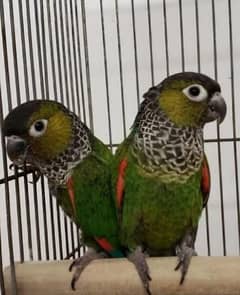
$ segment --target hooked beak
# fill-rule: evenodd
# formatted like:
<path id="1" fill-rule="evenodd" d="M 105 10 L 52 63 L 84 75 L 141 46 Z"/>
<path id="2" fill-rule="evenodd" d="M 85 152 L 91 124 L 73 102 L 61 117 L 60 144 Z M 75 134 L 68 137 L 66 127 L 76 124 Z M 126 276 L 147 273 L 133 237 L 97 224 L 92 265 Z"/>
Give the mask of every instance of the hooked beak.
<path id="1" fill-rule="evenodd" d="M 226 111 L 227 109 L 226 104 L 224 99 L 219 92 L 215 92 L 213 96 L 211 98 L 208 103 L 208 109 L 207 114 L 205 120 L 207 122 L 215 121 L 216 119 L 219 125 L 224 119 L 226 115 Z"/>
<path id="2" fill-rule="evenodd" d="M 21 164 L 24 162 L 26 155 L 27 149 L 27 145 L 25 140 L 18 136 L 14 135 L 7 137 L 7 152 L 8 156 L 10 159 L 14 164 Z"/>

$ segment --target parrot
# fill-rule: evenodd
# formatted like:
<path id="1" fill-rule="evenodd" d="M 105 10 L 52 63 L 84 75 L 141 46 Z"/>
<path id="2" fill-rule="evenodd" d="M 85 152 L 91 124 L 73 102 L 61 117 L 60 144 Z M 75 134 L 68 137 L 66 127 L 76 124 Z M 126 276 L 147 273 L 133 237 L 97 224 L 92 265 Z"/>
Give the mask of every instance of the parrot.
<path id="1" fill-rule="evenodd" d="M 71 265 L 69 270 L 75 269 L 71 283 L 72 289 L 75 289 L 75 285 L 85 267 L 94 259 L 109 257 L 125 257 L 120 245 L 118 223 L 115 205 L 112 195 L 110 164 L 113 156 L 110 150 L 100 140 L 95 137 L 84 123 L 80 121 L 77 115 L 67 109 L 64 105 L 52 100 L 34 100 L 19 105 L 8 114 L 3 123 L 2 131 L 7 140 L 7 153 L 14 165 L 21 167 L 24 163 L 34 167 L 43 175 L 47 177 L 50 190 L 66 214 L 80 227 L 84 244 L 88 246 L 88 251 L 81 257 L 75 260 Z"/>
<path id="2" fill-rule="evenodd" d="M 120 241 L 122 246 L 128 249 L 127 258 L 134 263 L 147 293 L 151 294 L 149 287 L 151 278 L 145 256 L 176 256 L 178 260 L 175 270 L 180 270 L 180 285 L 184 282 L 191 260 L 192 256 L 196 254 L 194 245 L 200 216 L 208 201 L 210 190 L 210 172 L 207 157 L 204 152 L 203 129 L 206 123 L 216 120 L 219 125 L 224 120 L 226 113 L 226 104 L 221 92 L 219 83 L 204 74 L 192 72 L 180 72 L 167 77 L 159 84 L 150 88 L 144 95 L 129 135 L 118 147 L 112 163 L 112 173 L 114 196 L 120 227 Z"/>

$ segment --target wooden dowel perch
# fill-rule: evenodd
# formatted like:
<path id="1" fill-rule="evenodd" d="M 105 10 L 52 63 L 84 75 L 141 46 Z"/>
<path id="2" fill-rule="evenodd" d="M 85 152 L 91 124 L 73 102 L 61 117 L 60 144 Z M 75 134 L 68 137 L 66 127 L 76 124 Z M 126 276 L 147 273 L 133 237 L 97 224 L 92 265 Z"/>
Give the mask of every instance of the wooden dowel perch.
<path id="1" fill-rule="evenodd" d="M 73 274 L 67 271 L 71 261 L 47 262 L 35 262 L 20 264 L 16 264 L 16 272 L 18 291 L 18 295 L 67 294 L 71 295 L 100 294 L 107 295 L 122 294 L 136 295 L 144 294 L 143 288 L 133 265 L 125 259 L 103 259 L 91 263 L 82 274 L 76 286 L 77 290 L 73 292 L 70 288 L 70 281 Z M 177 261 L 175 257 L 167 258 L 148 258 L 152 279 L 151 286 L 152 294 L 169 295 L 181 294 L 188 295 L 240 295 L 240 257 L 193 257 L 191 265 L 186 280 L 182 286 L 179 285 L 180 272 L 174 270 Z M 7 295 L 11 295 L 11 285 L 10 268 L 5 268 L 6 292 Z"/>

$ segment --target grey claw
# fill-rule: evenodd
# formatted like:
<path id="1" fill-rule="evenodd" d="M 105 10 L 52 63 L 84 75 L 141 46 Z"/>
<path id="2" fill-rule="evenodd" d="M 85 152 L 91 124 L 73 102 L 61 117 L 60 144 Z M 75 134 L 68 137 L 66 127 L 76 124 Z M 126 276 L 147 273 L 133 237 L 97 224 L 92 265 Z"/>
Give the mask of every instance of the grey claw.
<path id="1" fill-rule="evenodd" d="M 75 261 L 73 261 L 69 267 L 69 272 L 71 272 L 75 264 Z"/>
<path id="2" fill-rule="evenodd" d="M 91 261 L 96 259 L 99 258 L 105 258 L 106 256 L 106 254 L 102 252 L 98 253 L 95 252 L 97 251 L 89 251 L 86 253 L 81 257 L 73 261 L 69 267 L 69 271 L 72 271 L 73 268 L 76 268 L 74 272 L 73 277 L 71 281 L 71 286 L 72 290 L 75 290 L 75 285 L 79 278 L 82 273 L 87 266 Z"/>
<path id="3" fill-rule="evenodd" d="M 76 280 L 73 278 L 71 282 L 71 288 L 74 292 L 76 290 L 75 286 Z"/>
<path id="4" fill-rule="evenodd" d="M 149 269 L 146 261 L 144 253 L 142 251 L 141 247 L 138 247 L 134 252 L 128 255 L 128 259 L 134 264 L 136 268 L 143 285 L 146 293 L 149 295 L 151 295 L 151 293 L 149 283 L 152 279 L 149 273 Z"/>
<path id="5" fill-rule="evenodd" d="M 180 260 L 174 270 L 176 271 L 179 270 L 180 267 L 182 263 Z"/>
<path id="6" fill-rule="evenodd" d="M 181 272 L 181 276 L 179 284 L 181 285 L 184 283 L 185 277 L 188 271 L 191 260 L 192 257 L 194 253 L 194 249 L 193 249 L 189 247 L 183 247 L 178 253 L 179 261 L 176 267 L 175 266 L 175 271 L 180 269 Z"/>

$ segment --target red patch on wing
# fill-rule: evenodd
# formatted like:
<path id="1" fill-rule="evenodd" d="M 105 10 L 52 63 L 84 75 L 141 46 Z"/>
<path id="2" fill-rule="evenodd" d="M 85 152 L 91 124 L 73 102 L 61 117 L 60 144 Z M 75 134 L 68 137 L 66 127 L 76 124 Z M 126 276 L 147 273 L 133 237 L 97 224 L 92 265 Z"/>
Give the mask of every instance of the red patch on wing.
<path id="1" fill-rule="evenodd" d="M 210 190 L 210 173 L 207 161 L 205 160 L 207 159 L 204 159 L 202 167 L 202 171 L 201 188 L 203 193 L 208 194 L 209 194 Z"/>
<path id="2" fill-rule="evenodd" d="M 113 249 L 112 245 L 104 238 L 96 238 L 95 236 L 95 239 L 102 249 L 103 249 L 107 252 L 110 253 Z"/>
<path id="3" fill-rule="evenodd" d="M 70 201 L 75 214 L 76 214 L 76 206 L 75 201 L 74 186 L 72 177 L 69 177 L 66 184 L 67 184 L 68 192 Z"/>
<path id="4" fill-rule="evenodd" d="M 124 159 L 120 162 L 118 170 L 118 177 L 116 187 L 117 200 L 117 204 L 118 208 L 121 208 L 123 198 L 124 188 L 124 183 L 125 183 L 124 179 L 125 175 L 125 171 L 127 167 L 128 163 L 126 159 Z"/>

